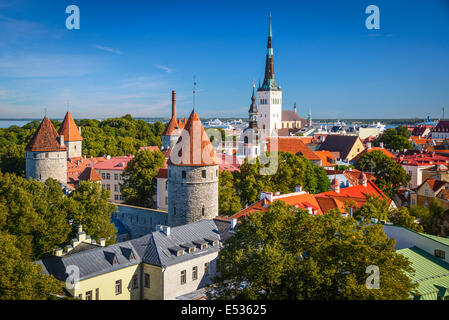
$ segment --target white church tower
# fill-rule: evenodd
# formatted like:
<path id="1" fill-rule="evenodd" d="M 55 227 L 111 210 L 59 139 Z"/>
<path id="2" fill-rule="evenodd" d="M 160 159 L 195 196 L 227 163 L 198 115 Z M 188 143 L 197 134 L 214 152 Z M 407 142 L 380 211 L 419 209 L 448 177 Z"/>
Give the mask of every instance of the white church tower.
<path id="1" fill-rule="evenodd" d="M 266 61 L 264 82 L 258 89 L 258 103 L 259 115 L 257 119 L 258 128 L 261 130 L 265 130 L 265 135 L 268 137 L 273 136 L 276 130 L 282 128 L 282 90 L 276 83 L 274 73 L 274 71 L 272 37 L 271 16 L 270 14 L 269 31 Z"/>

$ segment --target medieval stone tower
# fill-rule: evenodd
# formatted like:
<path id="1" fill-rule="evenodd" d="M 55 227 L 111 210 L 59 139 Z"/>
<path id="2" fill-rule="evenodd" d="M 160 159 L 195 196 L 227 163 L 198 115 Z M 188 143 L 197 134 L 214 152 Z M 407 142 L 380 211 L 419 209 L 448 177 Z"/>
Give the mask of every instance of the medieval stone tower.
<path id="1" fill-rule="evenodd" d="M 55 179 L 63 183 L 67 183 L 67 148 L 64 143 L 64 136 L 59 135 L 48 117 L 45 117 L 34 135 L 26 147 L 26 179 L 33 178 L 44 183 L 49 178 Z"/>
<path id="2" fill-rule="evenodd" d="M 71 112 L 67 112 L 59 130 L 59 135 L 64 136 L 65 141 L 64 142 L 68 150 L 68 158 L 82 157 L 82 142 L 81 131 L 76 125 L 70 113 Z"/>
<path id="3" fill-rule="evenodd" d="M 193 110 L 176 144 L 171 151 L 168 163 L 168 222 L 169 226 L 177 226 L 194 222 L 204 219 L 214 219 L 218 214 L 218 201 L 219 161 L 216 156 L 214 149 L 205 131 L 197 114 Z"/>

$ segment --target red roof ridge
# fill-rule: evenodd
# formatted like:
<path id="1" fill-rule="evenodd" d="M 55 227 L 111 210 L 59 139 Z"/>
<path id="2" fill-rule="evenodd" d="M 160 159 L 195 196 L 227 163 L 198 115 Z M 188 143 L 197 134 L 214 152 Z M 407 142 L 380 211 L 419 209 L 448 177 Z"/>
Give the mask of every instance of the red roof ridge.
<path id="1" fill-rule="evenodd" d="M 172 158 L 172 154 L 170 151 L 170 159 L 166 162 L 170 165 L 187 166 L 206 166 L 219 165 L 220 163 L 217 157 L 214 149 L 197 113 L 193 110 L 183 130 L 183 134 L 179 138 L 173 149 L 180 148 L 177 154 L 179 157 L 179 163 L 173 163 Z M 188 139 L 188 142 L 183 142 L 184 137 Z M 199 133 L 200 137 L 195 136 Z M 178 144 L 181 144 L 178 148 Z M 205 157 L 209 159 L 204 159 Z"/>
<path id="2" fill-rule="evenodd" d="M 60 151 L 66 151 L 67 149 L 65 145 L 61 145 L 60 140 L 60 136 L 56 130 L 48 117 L 44 117 L 40 125 L 34 135 L 29 142 L 25 149 L 27 151 L 43 152 Z"/>
<path id="3" fill-rule="evenodd" d="M 58 132 L 59 135 L 63 135 L 65 141 L 81 141 L 83 140 L 78 128 L 75 122 L 70 113 L 71 112 L 67 112 L 64 119 Z"/>

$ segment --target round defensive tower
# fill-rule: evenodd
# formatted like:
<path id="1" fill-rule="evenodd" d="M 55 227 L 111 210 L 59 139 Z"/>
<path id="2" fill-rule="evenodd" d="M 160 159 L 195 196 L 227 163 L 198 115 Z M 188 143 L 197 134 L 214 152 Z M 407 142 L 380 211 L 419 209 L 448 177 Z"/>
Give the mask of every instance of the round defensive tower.
<path id="1" fill-rule="evenodd" d="M 65 141 L 64 142 L 68 150 L 68 158 L 82 157 L 82 139 L 80 127 L 79 130 L 74 120 L 70 113 L 71 112 L 67 112 L 64 119 L 58 132 L 60 136 L 64 136 Z"/>
<path id="2" fill-rule="evenodd" d="M 49 178 L 55 179 L 63 183 L 67 183 L 67 149 L 64 143 L 64 136 L 59 135 L 48 117 L 45 117 L 34 135 L 26 147 L 26 179 L 32 178 L 42 182 L 44 182 Z"/>
<path id="3" fill-rule="evenodd" d="M 219 171 L 219 163 L 214 150 L 197 114 L 193 110 L 176 144 L 171 151 L 168 163 L 168 224 L 171 226 L 177 226 L 195 222 L 204 219 L 214 219 L 218 214 L 218 193 Z"/>

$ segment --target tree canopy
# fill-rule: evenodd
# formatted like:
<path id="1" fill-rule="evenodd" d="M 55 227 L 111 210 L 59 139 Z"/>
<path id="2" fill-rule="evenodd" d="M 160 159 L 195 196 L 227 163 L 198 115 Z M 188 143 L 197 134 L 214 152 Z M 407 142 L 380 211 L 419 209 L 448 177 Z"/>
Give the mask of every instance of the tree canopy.
<path id="1" fill-rule="evenodd" d="M 385 194 L 391 198 L 401 186 L 407 186 L 411 178 L 411 176 L 407 174 L 400 164 L 391 159 L 382 152 L 378 150 L 374 150 L 374 151 L 364 154 L 357 163 L 357 170 L 373 172 L 376 179 L 375 183 Z"/>
<path id="2" fill-rule="evenodd" d="M 412 149 L 412 145 L 408 140 L 411 134 L 407 128 L 403 126 L 399 126 L 395 128 L 390 128 L 386 130 L 379 138 L 374 141 L 375 146 L 379 146 L 381 141 L 384 145 L 384 147 L 390 150 L 399 150 L 401 151 L 405 149 Z"/>
<path id="3" fill-rule="evenodd" d="M 122 194 L 127 204 L 128 204 L 150 208 L 155 208 L 155 202 L 153 198 L 157 191 L 157 188 L 155 178 L 159 171 L 159 169 L 163 167 L 165 162 L 165 156 L 159 151 L 154 151 L 144 150 L 138 152 L 134 158 L 130 161 L 128 163 L 122 175 L 123 179 L 122 188 Z"/>
<path id="4" fill-rule="evenodd" d="M 229 216 L 241 210 L 242 208 L 240 201 L 240 199 L 236 193 L 234 187 L 234 177 L 232 173 L 228 171 L 224 171 L 219 173 L 219 215 L 225 216 Z"/>
<path id="5" fill-rule="evenodd" d="M 240 173 L 236 173 L 236 190 L 241 199 L 243 205 L 249 205 L 259 200 L 261 191 L 281 192 L 282 194 L 295 192 L 297 186 L 301 186 L 305 190 L 313 194 L 324 192 L 330 190 L 330 182 L 324 169 L 314 164 L 303 156 L 285 152 L 278 152 L 277 155 L 273 153 L 278 165 L 276 170 L 270 175 L 264 175 L 260 172 L 262 168 L 268 168 L 271 164 L 261 164 L 258 157 L 255 163 L 249 163 L 246 158 L 240 169 Z"/>
<path id="6" fill-rule="evenodd" d="M 387 238 L 380 225 L 368 225 L 358 224 L 353 218 L 343 218 L 339 212 L 333 211 L 325 215 L 314 216 L 301 209 L 286 205 L 281 200 L 273 204 L 267 212 L 253 214 L 243 219 L 232 236 L 224 243 L 224 247 L 219 254 L 220 274 L 214 279 L 215 284 L 208 292 L 208 297 L 214 299 L 273 299 L 277 300 L 286 299 L 338 300 L 359 299 L 409 299 L 411 293 L 417 287 L 411 281 L 408 275 L 414 272 L 408 259 L 394 250 L 395 241 Z M 369 274 L 366 269 L 371 266 L 378 266 L 380 275 L 379 289 L 368 289 L 366 285 Z"/>

